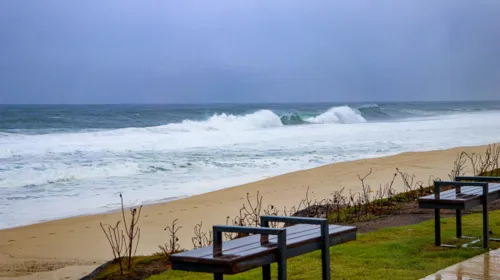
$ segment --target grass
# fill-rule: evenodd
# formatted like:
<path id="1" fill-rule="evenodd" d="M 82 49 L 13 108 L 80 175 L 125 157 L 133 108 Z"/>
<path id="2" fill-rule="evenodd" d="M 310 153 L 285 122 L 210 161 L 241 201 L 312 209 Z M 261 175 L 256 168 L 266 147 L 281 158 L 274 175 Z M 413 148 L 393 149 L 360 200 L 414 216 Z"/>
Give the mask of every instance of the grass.
<path id="1" fill-rule="evenodd" d="M 427 221 L 422 223 L 409 226 L 389 228 L 359 235 L 356 241 L 335 246 L 331 248 L 331 266 L 333 279 L 388 279 L 388 275 L 392 279 L 419 279 L 451 265 L 485 252 L 483 249 L 468 248 L 464 249 L 454 249 L 434 247 L 434 228 L 433 221 Z M 312 253 L 288 260 L 288 273 L 289 279 L 313 280 L 321 279 L 321 261 L 320 250 Z M 213 275 L 206 273 L 196 273 L 170 270 L 147 279 L 154 280 L 181 279 L 191 279 L 204 280 L 213 279 Z M 464 235 L 481 236 L 482 220 L 480 213 L 463 216 Z M 455 236 L 455 218 L 442 219 L 443 241 L 446 243 L 457 243 Z M 490 212 L 490 227 L 493 233 L 492 237 L 498 237 L 500 232 L 500 210 Z M 232 276 L 225 276 L 225 279 L 237 279 L 244 280 L 259 279 L 261 275 L 261 269 L 256 269 Z M 500 243 L 492 242 L 489 245 L 493 248 L 498 248 Z M 276 265 L 272 269 L 273 276 L 276 277 Z"/>
<path id="2" fill-rule="evenodd" d="M 484 176 L 488 176 L 499 177 L 500 175 L 500 169 L 496 169 L 496 170 L 489 172 L 485 172 L 484 174 L 480 174 Z"/>
<path id="3" fill-rule="evenodd" d="M 116 275 L 119 275 L 119 264 L 116 262 L 111 263 L 101 272 L 94 279 L 98 280 L 113 279 L 121 278 L 126 279 L 143 279 L 144 275 L 143 273 L 147 271 L 149 272 L 158 273 L 162 271 L 166 270 L 170 268 L 170 266 L 166 264 L 165 257 L 159 254 L 155 254 L 150 256 L 139 256 L 133 257 L 132 262 L 132 271 L 121 277 Z M 126 266 L 126 260 L 123 260 L 123 265 L 125 269 Z"/>

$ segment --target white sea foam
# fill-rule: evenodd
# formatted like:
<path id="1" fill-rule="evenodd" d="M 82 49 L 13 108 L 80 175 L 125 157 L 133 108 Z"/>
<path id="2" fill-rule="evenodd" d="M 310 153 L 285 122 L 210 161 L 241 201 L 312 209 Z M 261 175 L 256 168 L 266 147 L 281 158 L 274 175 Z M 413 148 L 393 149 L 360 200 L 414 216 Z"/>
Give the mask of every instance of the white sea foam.
<path id="1" fill-rule="evenodd" d="M 203 130 L 208 131 L 218 130 L 219 131 L 231 131 L 252 130 L 266 128 L 279 127 L 283 125 L 280 119 L 276 114 L 269 110 L 261 110 L 254 113 L 241 116 L 237 116 L 223 113 L 214 115 L 205 121 L 196 121 L 186 120 L 180 123 L 170 124 L 153 128 L 152 129 L 161 132 L 191 132 Z"/>
<path id="2" fill-rule="evenodd" d="M 318 116 L 305 119 L 306 122 L 316 123 L 323 124 L 330 124 L 334 123 L 341 124 L 364 123 L 366 122 L 366 119 L 358 112 L 348 106 L 341 106 L 337 107 L 334 107 L 323 113 Z"/>
<path id="3" fill-rule="evenodd" d="M 456 146 L 485 144 L 500 141 L 500 112 L 450 115 L 437 119 L 420 119 L 416 121 L 365 123 L 357 111 L 348 107 L 335 107 L 315 118 L 314 125 L 283 126 L 278 116 L 270 111 L 265 110 L 243 116 L 215 115 L 204 121 L 189 121 L 150 128 L 132 128 L 95 132 L 49 134 L 41 135 L 1 135 L 0 140 L 0 211 L 3 215 L 0 227 L 8 227 L 67 216 L 101 212 L 117 207 L 118 193 L 123 193 L 127 204 L 157 201 L 175 197 L 188 196 L 289 172 L 335 162 L 407 152 L 448 148 Z M 456 137 L 463 134 L 467 132 L 466 137 Z"/>

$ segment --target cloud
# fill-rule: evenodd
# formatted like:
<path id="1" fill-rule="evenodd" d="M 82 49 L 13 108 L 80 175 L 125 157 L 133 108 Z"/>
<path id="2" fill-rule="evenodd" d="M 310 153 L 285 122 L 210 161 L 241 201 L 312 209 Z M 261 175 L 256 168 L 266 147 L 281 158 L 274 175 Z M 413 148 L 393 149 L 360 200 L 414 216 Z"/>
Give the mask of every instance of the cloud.
<path id="1" fill-rule="evenodd" d="M 70 103 L 245 102 L 366 101 L 500 99 L 500 37 L 498 33 L 500 6 L 498 1 L 428 1 L 150 1 L 143 3 L 128 1 L 88 1 L 81 3 L 66 1 L 0 1 L 0 54 L 0 103 Z"/>

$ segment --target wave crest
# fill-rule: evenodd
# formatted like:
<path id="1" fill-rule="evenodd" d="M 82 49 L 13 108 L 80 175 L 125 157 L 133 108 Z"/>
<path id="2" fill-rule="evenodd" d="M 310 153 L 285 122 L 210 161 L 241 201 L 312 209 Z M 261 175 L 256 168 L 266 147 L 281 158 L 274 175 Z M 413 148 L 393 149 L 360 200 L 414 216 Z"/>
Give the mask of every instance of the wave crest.
<path id="1" fill-rule="evenodd" d="M 331 108 L 325 112 L 315 117 L 311 117 L 304 120 L 309 123 L 326 124 L 336 123 L 341 124 L 364 123 L 368 121 L 362 116 L 360 112 L 348 106 L 340 106 Z"/>
<path id="2" fill-rule="evenodd" d="M 185 120 L 179 123 L 173 123 L 158 127 L 156 128 L 163 131 L 179 132 L 206 131 L 223 131 L 246 130 L 252 130 L 266 128 L 279 127 L 283 125 L 279 116 L 269 110 L 261 110 L 256 112 L 240 116 L 222 113 L 223 114 L 215 114 L 205 121 L 201 121 Z"/>

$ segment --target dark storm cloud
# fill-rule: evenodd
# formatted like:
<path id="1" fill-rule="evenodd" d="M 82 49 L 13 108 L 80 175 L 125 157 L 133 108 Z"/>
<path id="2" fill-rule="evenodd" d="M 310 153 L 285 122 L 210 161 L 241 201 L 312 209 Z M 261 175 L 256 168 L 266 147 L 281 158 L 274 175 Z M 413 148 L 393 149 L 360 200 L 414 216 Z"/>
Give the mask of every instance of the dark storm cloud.
<path id="1" fill-rule="evenodd" d="M 195 1 L 19 1 L 0 1 L 0 103 L 33 103 L 238 102 L 363 101 L 500 99 L 500 16 L 500 1 Z"/>

